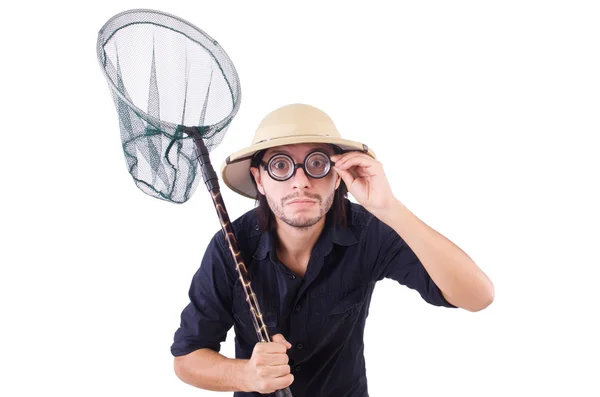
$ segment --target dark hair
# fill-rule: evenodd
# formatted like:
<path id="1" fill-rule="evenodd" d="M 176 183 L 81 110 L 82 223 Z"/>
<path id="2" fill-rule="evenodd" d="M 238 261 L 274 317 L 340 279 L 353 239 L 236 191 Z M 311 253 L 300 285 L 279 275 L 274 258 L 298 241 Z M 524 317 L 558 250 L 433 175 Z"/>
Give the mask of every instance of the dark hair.
<path id="1" fill-rule="evenodd" d="M 347 197 L 348 189 L 342 179 L 339 186 L 334 193 L 334 199 L 331 207 L 326 216 L 331 217 L 331 221 L 336 224 L 343 227 L 347 227 Z M 275 225 L 274 216 L 269 206 L 265 196 L 258 192 L 258 197 L 256 200 L 258 224 L 259 230 L 262 232 L 275 229 Z M 252 158 L 250 166 L 258 168 L 266 150 L 256 152 Z M 342 151 L 338 146 L 332 145 L 336 154 L 342 153 Z M 254 186 L 257 187 L 253 174 L 249 171 Z"/>

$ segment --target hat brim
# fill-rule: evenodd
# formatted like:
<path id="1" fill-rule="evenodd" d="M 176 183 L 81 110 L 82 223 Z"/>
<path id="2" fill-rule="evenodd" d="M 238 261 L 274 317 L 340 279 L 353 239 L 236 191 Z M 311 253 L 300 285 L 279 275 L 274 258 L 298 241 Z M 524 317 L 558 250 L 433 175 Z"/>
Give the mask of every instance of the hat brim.
<path id="1" fill-rule="evenodd" d="M 373 158 L 376 158 L 375 153 L 364 144 L 354 141 L 338 138 L 323 136 L 292 136 L 290 137 L 278 138 L 256 143 L 229 156 L 222 165 L 221 170 L 222 179 L 227 186 L 235 192 L 252 199 L 258 199 L 258 193 L 252 180 L 249 168 L 252 157 L 256 152 L 278 146 L 307 143 L 325 143 L 339 146 L 344 151 L 351 151 L 356 150 L 364 152 Z"/>

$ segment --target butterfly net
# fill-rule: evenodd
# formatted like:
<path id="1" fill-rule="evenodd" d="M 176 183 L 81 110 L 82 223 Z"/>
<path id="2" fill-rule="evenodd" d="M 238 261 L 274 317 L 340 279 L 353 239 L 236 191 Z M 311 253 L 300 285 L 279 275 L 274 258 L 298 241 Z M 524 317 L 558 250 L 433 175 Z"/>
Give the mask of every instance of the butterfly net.
<path id="1" fill-rule="evenodd" d="M 198 160 L 194 139 L 189 132 L 193 128 L 196 138 L 201 137 L 209 152 L 221 142 L 230 122 L 237 112 L 241 96 L 239 79 L 231 61 L 219 44 L 204 32 L 185 21 L 171 15 L 151 10 L 132 10 L 114 16 L 100 29 L 97 45 L 98 59 L 110 88 L 118 114 L 121 140 L 127 167 L 137 186 L 148 195 L 176 203 L 183 203 L 191 197 L 199 183 Z"/>

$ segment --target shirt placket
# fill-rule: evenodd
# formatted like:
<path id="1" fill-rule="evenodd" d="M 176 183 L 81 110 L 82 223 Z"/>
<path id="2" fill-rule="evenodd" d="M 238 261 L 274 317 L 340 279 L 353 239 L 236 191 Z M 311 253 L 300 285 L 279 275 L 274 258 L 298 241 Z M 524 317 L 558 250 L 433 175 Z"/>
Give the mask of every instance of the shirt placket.
<path id="1" fill-rule="evenodd" d="M 305 303 L 308 295 L 307 291 L 311 284 L 316 278 L 322 267 L 324 258 L 318 255 L 315 259 L 311 258 L 311 262 L 307 268 L 307 273 L 298 293 L 295 300 L 290 317 L 290 325 L 292 349 L 290 356 L 290 365 L 293 373 L 301 374 L 304 360 L 310 353 L 309 339 L 306 324 L 310 314 L 308 310 L 309 306 Z"/>

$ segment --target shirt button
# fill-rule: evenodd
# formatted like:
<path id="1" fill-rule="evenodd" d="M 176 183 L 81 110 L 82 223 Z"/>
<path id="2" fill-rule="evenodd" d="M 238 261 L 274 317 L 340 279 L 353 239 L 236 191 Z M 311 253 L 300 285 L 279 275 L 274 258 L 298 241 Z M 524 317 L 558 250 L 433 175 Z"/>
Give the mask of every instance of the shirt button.
<path id="1" fill-rule="evenodd" d="M 289 275 L 289 279 L 291 280 L 295 280 L 296 276 L 294 275 Z"/>
<path id="2" fill-rule="evenodd" d="M 302 343 L 298 343 L 296 347 L 299 349 L 302 349 L 303 348 L 303 344 Z"/>
<path id="3" fill-rule="evenodd" d="M 296 312 L 300 311 L 301 307 L 301 305 L 297 305 L 295 308 L 295 310 Z"/>
<path id="4" fill-rule="evenodd" d="M 300 372 L 301 370 L 301 365 L 300 367 L 299 365 L 295 367 L 296 372 Z"/>

